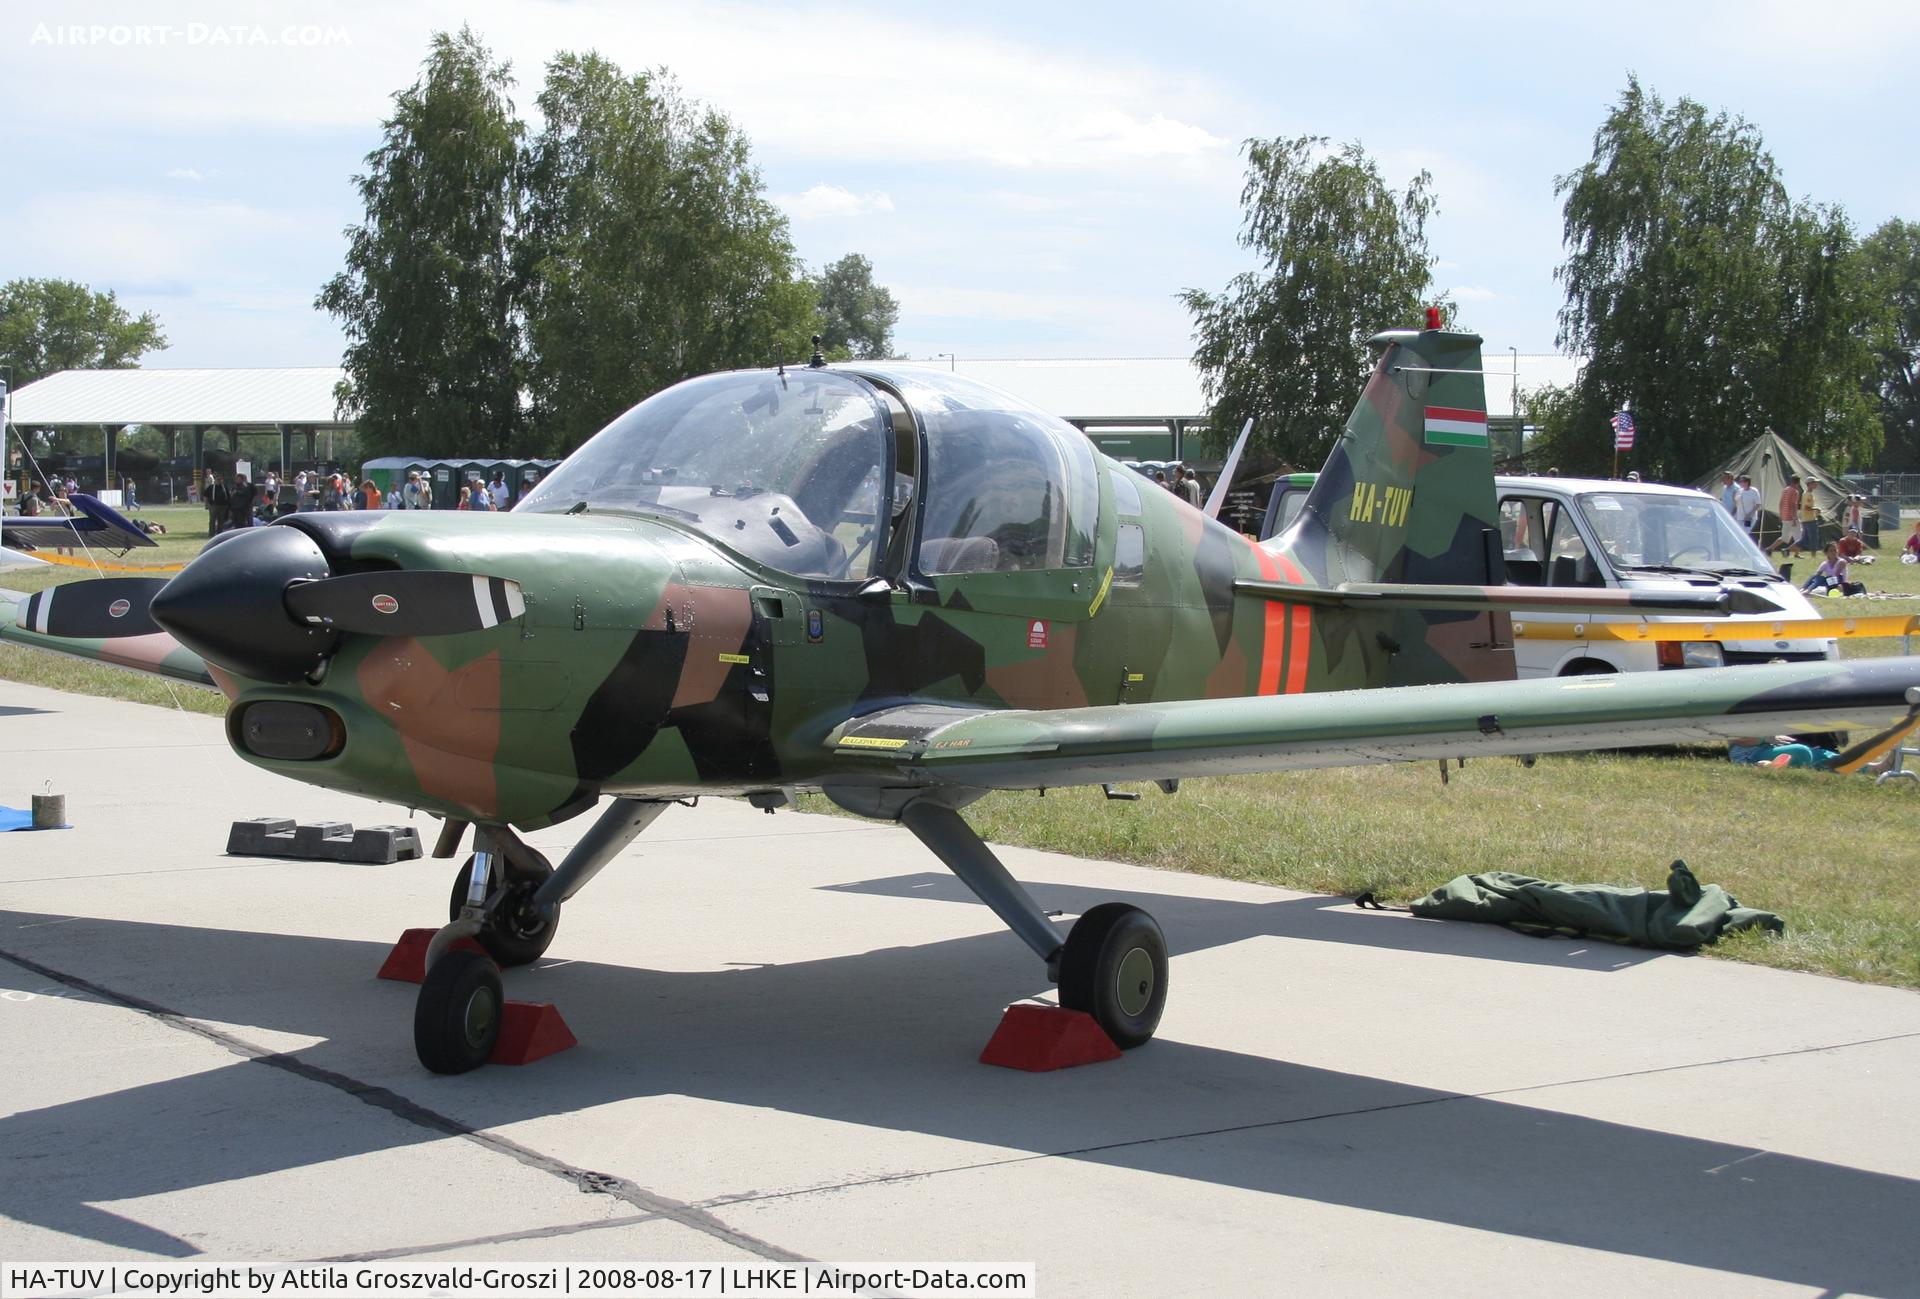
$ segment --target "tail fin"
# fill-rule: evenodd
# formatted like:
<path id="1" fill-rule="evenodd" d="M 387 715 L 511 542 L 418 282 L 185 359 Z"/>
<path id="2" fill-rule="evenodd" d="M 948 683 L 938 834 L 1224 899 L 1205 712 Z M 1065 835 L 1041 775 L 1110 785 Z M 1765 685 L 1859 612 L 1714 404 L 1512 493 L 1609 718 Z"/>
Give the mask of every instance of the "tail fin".
<path id="1" fill-rule="evenodd" d="M 1394 330 L 1376 335 L 1370 342 L 1382 351 L 1369 381 L 1293 526 L 1268 545 L 1286 552 L 1319 583 L 1401 582 L 1488 586 L 1504 581 L 1478 335 L 1434 330 Z"/>
<path id="2" fill-rule="evenodd" d="M 1381 352 L 1369 382 L 1293 525 L 1266 545 L 1313 583 L 1331 588 L 1346 583 L 1472 587 L 1504 584 L 1505 571 L 1493 481 L 1479 336 L 1430 329 L 1387 331 L 1370 340 Z M 1318 650 L 1328 686 L 1389 686 L 1465 680 L 1504 680 L 1515 676 L 1510 619 L 1504 612 L 1403 608 L 1356 614 L 1338 625 L 1321 620 Z"/>

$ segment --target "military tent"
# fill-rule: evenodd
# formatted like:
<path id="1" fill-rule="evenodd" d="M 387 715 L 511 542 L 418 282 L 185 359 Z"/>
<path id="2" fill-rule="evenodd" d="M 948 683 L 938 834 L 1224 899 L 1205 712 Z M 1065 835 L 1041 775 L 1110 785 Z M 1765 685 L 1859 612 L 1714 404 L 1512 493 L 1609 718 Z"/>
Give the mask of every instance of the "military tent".
<path id="1" fill-rule="evenodd" d="M 1825 471 L 1796 447 L 1770 429 L 1692 485 L 1718 497 L 1723 473 L 1749 475 L 1761 498 L 1763 514 L 1760 538 L 1763 547 L 1770 546 L 1780 537 L 1779 501 L 1789 475 L 1798 475 L 1804 489 L 1812 490 L 1821 518 L 1821 541 L 1835 540 L 1840 534 L 1846 504 L 1852 492 L 1844 482 Z M 1869 513 L 1867 523 L 1871 528 L 1875 518 Z"/>

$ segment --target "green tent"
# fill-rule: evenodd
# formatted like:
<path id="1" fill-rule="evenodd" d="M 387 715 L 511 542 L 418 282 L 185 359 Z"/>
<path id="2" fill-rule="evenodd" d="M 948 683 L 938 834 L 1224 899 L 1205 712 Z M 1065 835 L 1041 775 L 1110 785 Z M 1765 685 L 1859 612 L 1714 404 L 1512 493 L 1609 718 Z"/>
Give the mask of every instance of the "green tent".
<path id="1" fill-rule="evenodd" d="M 1840 479 L 1828 473 L 1780 435 L 1768 430 L 1692 485 L 1718 497 L 1723 473 L 1748 474 L 1760 494 L 1763 514 L 1760 541 L 1763 546 L 1771 545 L 1780 535 L 1781 529 L 1777 509 L 1788 475 L 1799 475 L 1805 490 L 1810 483 L 1821 518 L 1820 536 L 1823 543 L 1840 537 L 1845 506 L 1852 493 Z"/>

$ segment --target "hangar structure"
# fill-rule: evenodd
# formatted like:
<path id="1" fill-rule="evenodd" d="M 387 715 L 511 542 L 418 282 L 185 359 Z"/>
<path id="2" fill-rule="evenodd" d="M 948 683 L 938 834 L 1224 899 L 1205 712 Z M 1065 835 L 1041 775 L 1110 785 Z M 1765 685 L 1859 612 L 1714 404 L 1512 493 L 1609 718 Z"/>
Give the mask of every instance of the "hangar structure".
<path id="1" fill-rule="evenodd" d="M 339 413 L 334 390 L 345 374 L 340 367 L 148 369 L 63 370 L 24 386 L 11 396 L 9 422 L 23 430 L 91 428 L 103 437 L 102 485 L 115 486 L 119 434 L 129 425 L 147 425 L 164 434 L 169 462 L 189 461 L 195 483 L 203 477 L 207 436 L 223 437 L 229 454 L 236 454 L 241 433 L 278 433 L 281 466 L 314 462 L 319 437 L 330 432 L 351 432 L 354 422 Z M 295 441 L 304 441 L 304 456 L 295 456 Z M 187 438 L 190 454 L 182 455 L 181 437 Z"/>

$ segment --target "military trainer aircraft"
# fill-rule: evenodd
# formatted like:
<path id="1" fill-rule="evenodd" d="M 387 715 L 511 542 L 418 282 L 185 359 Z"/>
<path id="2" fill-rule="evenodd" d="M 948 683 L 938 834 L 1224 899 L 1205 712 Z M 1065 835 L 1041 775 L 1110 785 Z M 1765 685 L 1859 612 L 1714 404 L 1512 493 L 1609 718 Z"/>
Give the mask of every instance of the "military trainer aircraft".
<path id="1" fill-rule="evenodd" d="M 548 949 L 564 903 L 675 799 L 728 793 L 770 809 L 815 789 L 848 811 L 905 825 L 1034 950 L 1067 1006 L 1087 1011 L 1124 1048 L 1151 1038 L 1167 995 L 1166 944 L 1150 915 L 1118 902 L 1092 907 L 1063 935 L 960 814 L 985 792 L 1152 779 L 1170 793 L 1184 776 L 1675 742 L 1795 729 L 1887 728 L 1920 707 L 1920 658 L 1515 682 L 1507 610 L 1548 607 L 1766 611 L 1771 605 L 1746 585 L 1675 595 L 1505 586 L 1488 446 L 1478 337 L 1429 327 L 1381 333 L 1372 377 L 1294 525 L 1257 545 L 1102 456 L 1063 421 L 963 377 L 882 363 L 783 367 L 697 377 L 649 397 L 587 442 L 509 513 L 305 513 L 217 537 L 178 577 L 67 584 L 22 601 L 5 638 L 211 679 L 229 696 L 229 742 L 244 760 L 297 779 L 442 816 L 441 856 L 476 829 L 415 1010 L 415 1047 L 429 1069 L 460 1072 L 486 1060 L 500 1025 L 500 966 L 528 964 Z M 613 800 L 556 868 L 520 836 Z"/>

